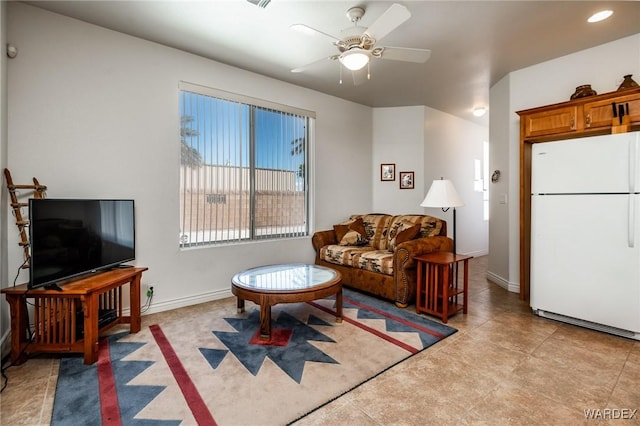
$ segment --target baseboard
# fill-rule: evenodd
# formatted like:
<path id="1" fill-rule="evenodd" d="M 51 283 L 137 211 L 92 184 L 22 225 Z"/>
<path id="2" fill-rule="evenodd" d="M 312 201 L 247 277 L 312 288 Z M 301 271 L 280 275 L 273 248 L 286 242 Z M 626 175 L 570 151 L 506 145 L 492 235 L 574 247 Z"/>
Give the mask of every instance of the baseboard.
<path id="1" fill-rule="evenodd" d="M 234 296 L 229 288 L 225 290 L 219 290 L 181 298 L 164 301 L 152 302 L 148 310 L 144 311 L 141 315 L 145 315 L 162 312 L 198 304 L 230 297 Z M 128 315 L 127 310 L 123 310 L 123 314 Z M 144 300 L 142 302 L 144 306 Z"/>
<path id="2" fill-rule="evenodd" d="M 490 281 L 510 292 L 516 293 L 520 293 L 520 285 L 517 283 L 512 283 L 496 274 L 489 271 L 486 272 L 486 278 Z"/>
<path id="3" fill-rule="evenodd" d="M 467 256 L 478 257 L 485 256 L 489 254 L 488 250 L 480 250 L 478 251 L 472 252 L 458 253 L 458 254 Z"/>

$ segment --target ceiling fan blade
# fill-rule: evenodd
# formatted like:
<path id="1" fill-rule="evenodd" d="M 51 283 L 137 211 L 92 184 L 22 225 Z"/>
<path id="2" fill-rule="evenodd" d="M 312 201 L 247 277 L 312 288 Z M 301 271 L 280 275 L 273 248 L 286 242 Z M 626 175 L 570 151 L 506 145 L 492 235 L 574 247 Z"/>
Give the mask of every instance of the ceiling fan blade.
<path id="1" fill-rule="evenodd" d="M 316 36 L 321 36 L 329 38 L 334 43 L 340 40 L 339 38 L 332 35 L 316 29 L 308 26 L 304 24 L 294 24 L 290 26 L 290 29 L 300 32 L 307 35 Z"/>
<path id="2" fill-rule="evenodd" d="M 328 60 L 335 60 L 337 59 L 337 55 L 333 55 L 333 56 L 326 57 L 315 61 L 305 65 L 290 70 L 290 72 L 295 73 L 300 73 L 306 71 L 306 70 L 315 66 Z"/>
<path id="3" fill-rule="evenodd" d="M 385 47 L 381 55 L 381 59 L 411 62 L 418 63 L 424 63 L 430 58 L 431 54 L 431 50 L 427 49 L 408 48 L 396 47 Z"/>
<path id="4" fill-rule="evenodd" d="M 379 42 L 383 38 L 392 31 L 411 17 L 411 14 L 407 8 L 399 4 L 393 4 L 372 24 L 368 28 L 365 32 L 365 34 Z"/>

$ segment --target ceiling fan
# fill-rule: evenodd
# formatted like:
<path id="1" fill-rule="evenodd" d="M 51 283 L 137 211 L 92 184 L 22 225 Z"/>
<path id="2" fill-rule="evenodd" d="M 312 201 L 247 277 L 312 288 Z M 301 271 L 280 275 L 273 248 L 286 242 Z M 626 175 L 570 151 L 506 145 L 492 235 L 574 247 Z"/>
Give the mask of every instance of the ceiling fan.
<path id="1" fill-rule="evenodd" d="M 366 78 L 370 80 L 370 62 L 372 58 L 419 63 L 425 63 L 429 58 L 432 52 L 428 49 L 380 46 L 376 44 L 412 16 L 406 7 L 399 4 L 393 4 L 368 28 L 357 25 L 366 11 L 361 7 L 350 8 L 347 12 L 347 17 L 355 26 L 342 31 L 343 38 L 339 38 L 303 24 L 293 24 L 291 28 L 307 34 L 320 35 L 331 39 L 333 44 L 337 47 L 340 53 L 313 62 L 304 66 L 292 69 L 291 72 L 296 73 L 303 72 L 316 65 L 327 60 L 338 60 L 340 64 L 352 72 L 355 85 L 363 83 L 363 74 L 358 72 L 367 66 Z M 342 67 L 340 67 L 340 83 L 342 83 Z"/>

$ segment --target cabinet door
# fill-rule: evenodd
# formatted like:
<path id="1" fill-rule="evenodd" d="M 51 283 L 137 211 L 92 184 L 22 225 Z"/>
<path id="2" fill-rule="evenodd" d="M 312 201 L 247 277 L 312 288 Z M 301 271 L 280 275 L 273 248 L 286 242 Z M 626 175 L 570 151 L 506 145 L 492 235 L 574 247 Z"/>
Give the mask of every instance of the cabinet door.
<path id="1" fill-rule="evenodd" d="M 578 115 L 578 106 L 566 106 L 529 114 L 521 118 L 525 119 L 525 137 L 532 137 L 575 132 L 578 126 L 576 122 Z"/>
<path id="2" fill-rule="evenodd" d="M 613 117 L 613 109 L 615 105 L 616 110 L 621 104 L 625 110 L 625 114 L 630 116 L 631 123 L 640 123 L 640 94 L 636 93 L 630 95 L 620 96 L 610 100 L 603 100 L 584 104 L 584 121 L 586 129 L 604 127 L 609 127 L 616 124 L 620 124 L 618 121 L 612 122 Z M 628 105 L 628 115 L 626 112 Z"/>

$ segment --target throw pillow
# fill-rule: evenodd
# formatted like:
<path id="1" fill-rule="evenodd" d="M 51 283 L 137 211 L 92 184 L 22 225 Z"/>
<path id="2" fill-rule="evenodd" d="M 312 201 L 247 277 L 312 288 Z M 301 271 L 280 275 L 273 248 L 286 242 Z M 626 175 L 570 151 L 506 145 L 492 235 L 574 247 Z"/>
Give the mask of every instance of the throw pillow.
<path id="1" fill-rule="evenodd" d="M 335 232 L 337 241 L 340 242 L 348 231 L 349 231 L 349 224 L 351 223 L 340 223 L 342 224 L 337 224 L 333 226 L 334 232 Z"/>
<path id="2" fill-rule="evenodd" d="M 339 245 L 346 246 L 359 246 L 368 244 L 368 240 L 365 226 L 362 218 L 356 219 L 348 225 L 348 230 L 343 236 L 340 240 Z"/>
<path id="3" fill-rule="evenodd" d="M 395 235 L 390 242 L 389 247 L 389 251 L 395 251 L 396 247 L 403 242 L 408 241 L 416 237 L 420 231 L 420 223 L 416 224 L 406 221 L 402 221 L 395 227 Z"/>

